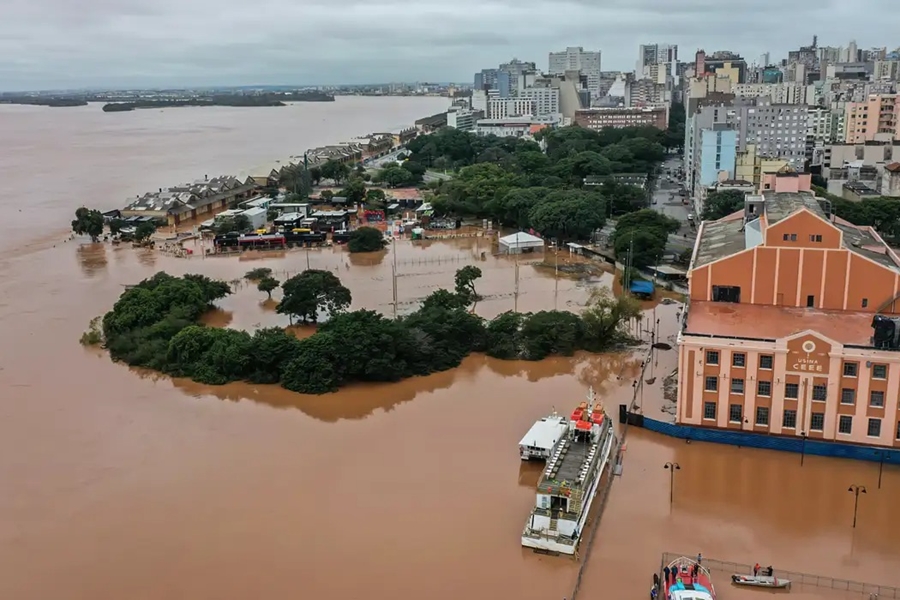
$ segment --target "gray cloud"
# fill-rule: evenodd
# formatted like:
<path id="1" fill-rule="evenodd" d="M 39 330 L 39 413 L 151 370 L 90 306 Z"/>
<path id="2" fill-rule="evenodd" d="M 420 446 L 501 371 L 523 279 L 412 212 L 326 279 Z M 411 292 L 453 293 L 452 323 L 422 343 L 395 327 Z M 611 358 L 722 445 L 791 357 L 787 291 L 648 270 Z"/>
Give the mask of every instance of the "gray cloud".
<path id="1" fill-rule="evenodd" d="M 444 1 L 346 0 L 5 0 L 0 8 L 0 90 L 84 87 L 256 84 L 322 84 L 403 81 L 470 81 L 475 71 L 517 57 L 546 67 L 547 53 L 570 45 L 603 50 L 603 69 L 633 69 L 639 43 L 678 43 L 682 60 L 689 60 L 697 49 L 737 51 L 752 61 L 767 50 L 776 58 L 819 35 L 820 45 L 846 45 L 853 31 L 860 47 L 900 45 L 896 0 L 824 1 L 814 6 L 777 0 L 757 0 L 751 3 L 714 0 L 468 0 Z"/>

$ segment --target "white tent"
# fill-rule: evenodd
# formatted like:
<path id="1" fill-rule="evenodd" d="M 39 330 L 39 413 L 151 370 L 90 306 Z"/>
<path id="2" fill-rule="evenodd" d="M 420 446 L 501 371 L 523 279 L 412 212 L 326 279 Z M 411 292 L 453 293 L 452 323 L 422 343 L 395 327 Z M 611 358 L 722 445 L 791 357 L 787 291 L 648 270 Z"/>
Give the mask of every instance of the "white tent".
<path id="1" fill-rule="evenodd" d="M 501 254 L 516 254 L 526 252 L 532 252 L 538 249 L 543 249 L 545 243 L 541 238 L 521 231 L 516 233 L 499 238 L 499 248 Z"/>

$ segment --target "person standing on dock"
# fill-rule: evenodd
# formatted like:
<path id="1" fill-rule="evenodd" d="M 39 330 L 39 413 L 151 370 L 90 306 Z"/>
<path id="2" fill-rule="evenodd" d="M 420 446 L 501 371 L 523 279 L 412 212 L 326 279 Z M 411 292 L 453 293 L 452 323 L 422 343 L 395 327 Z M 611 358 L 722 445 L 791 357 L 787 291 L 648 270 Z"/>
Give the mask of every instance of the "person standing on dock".
<path id="1" fill-rule="evenodd" d="M 670 581 L 670 568 L 667 564 L 663 570 L 664 574 L 664 579 L 667 585 Z"/>
<path id="2" fill-rule="evenodd" d="M 698 551 L 697 560 L 698 561 L 696 561 L 698 565 L 702 565 L 702 553 L 699 553 Z"/>

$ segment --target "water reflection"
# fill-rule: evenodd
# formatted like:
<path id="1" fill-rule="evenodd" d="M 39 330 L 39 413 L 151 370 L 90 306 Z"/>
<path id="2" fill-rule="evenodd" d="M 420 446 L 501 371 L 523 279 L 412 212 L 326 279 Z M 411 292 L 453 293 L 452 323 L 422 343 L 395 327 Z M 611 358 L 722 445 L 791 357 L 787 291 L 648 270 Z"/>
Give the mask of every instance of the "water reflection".
<path id="1" fill-rule="evenodd" d="M 381 251 L 361 253 L 350 253 L 349 251 L 346 253 L 349 260 L 349 264 L 356 267 L 373 267 L 381 264 L 389 253 L 386 249 Z"/>
<path id="2" fill-rule="evenodd" d="M 518 482 L 520 486 L 535 490 L 537 486 L 540 476 L 543 471 L 545 464 L 540 461 L 522 461 L 519 470 Z"/>
<path id="3" fill-rule="evenodd" d="M 135 250 L 136 255 L 138 260 L 141 265 L 152 268 L 155 268 L 158 256 L 158 252 L 151 248 L 140 248 Z"/>
<path id="4" fill-rule="evenodd" d="M 87 243 L 78 245 L 76 252 L 76 257 L 79 265 L 84 274 L 89 277 L 93 277 L 106 269 L 108 262 L 106 254 L 106 246 L 102 243 Z"/>
<path id="5" fill-rule="evenodd" d="M 222 328 L 229 326 L 233 320 L 234 316 L 232 312 L 219 308 L 215 308 L 208 311 L 201 316 L 200 322 L 208 326 Z"/>

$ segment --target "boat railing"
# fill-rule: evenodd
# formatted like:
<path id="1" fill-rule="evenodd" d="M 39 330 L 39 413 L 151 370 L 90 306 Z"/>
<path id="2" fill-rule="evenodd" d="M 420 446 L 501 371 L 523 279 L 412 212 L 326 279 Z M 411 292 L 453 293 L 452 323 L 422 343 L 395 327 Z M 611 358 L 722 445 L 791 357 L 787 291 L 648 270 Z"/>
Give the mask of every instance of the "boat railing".
<path id="1" fill-rule="evenodd" d="M 702 559 L 700 562 L 686 556 L 681 555 L 667 563 L 670 569 L 676 568 L 679 573 L 683 571 L 690 573 L 695 566 L 697 566 L 700 574 L 704 575 L 708 581 L 712 580 L 710 570 L 703 564 Z"/>
<path id="2" fill-rule="evenodd" d="M 774 565 L 774 576 L 781 580 L 790 580 L 793 591 L 802 590 L 805 585 L 810 592 L 815 588 L 830 589 L 858 594 L 862 597 L 870 597 L 874 596 L 881 600 L 887 599 L 900 600 L 900 588 L 876 584 L 834 578 L 827 576 L 790 571 Z M 702 568 L 714 570 L 724 575 L 739 574 L 752 575 L 753 566 L 748 564 L 710 559 L 704 556 L 702 560 Z M 667 552 L 662 555 L 661 566 L 684 559 L 690 562 L 694 562 L 680 554 Z"/>

